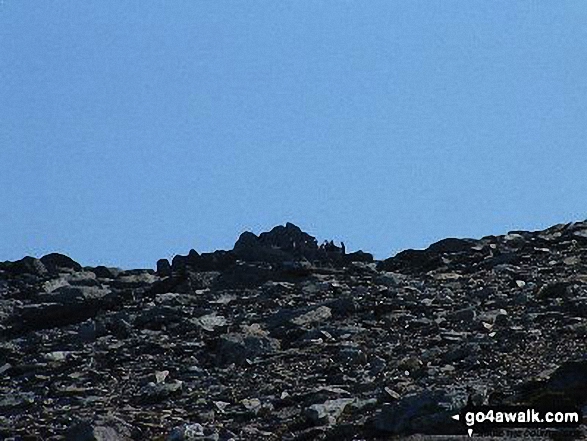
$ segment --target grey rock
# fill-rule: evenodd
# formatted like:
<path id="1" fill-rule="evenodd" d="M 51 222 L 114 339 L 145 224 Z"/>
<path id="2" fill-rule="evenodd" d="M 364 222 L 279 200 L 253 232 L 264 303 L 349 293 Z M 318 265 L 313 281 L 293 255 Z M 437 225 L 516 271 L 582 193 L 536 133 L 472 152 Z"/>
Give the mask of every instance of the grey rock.
<path id="1" fill-rule="evenodd" d="M 380 285 L 383 285 L 389 287 L 397 287 L 402 285 L 405 276 L 397 273 L 389 272 L 382 272 L 375 278 L 374 282 Z"/>
<path id="2" fill-rule="evenodd" d="M 96 303 L 101 301 L 107 295 L 112 291 L 94 286 L 62 286 L 46 294 L 39 296 L 39 300 L 46 302 L 53 302 L 60 303 L 64 305 L 70 305 L 84 303 Z"/>
<path id="3" fill-rule="evenodd" d="M 332 316 L 330 307 L 325 306 L 320 306 L 296 317 L 292 318 L 291 322 L 296 325 L 301 326 L 307 326 L 328 320 Z"/>
<path id="4" fill-rule="evenodd" d="M 275 352 L 280 349 L 280 345 L 279 340 L 267 336 L 262 333 L 257 334 L 253 333 L 231 333 L 220 337 L 216 353 L 218 362 L 222 364 L 235 363 L 238 365 L 243 365 L 247 364 L 247 360 L 251 361 L 257 357 L 261 357 Z"/>
<path id="5" fill-rule="evenodd" d="M 59 439 L 76 426 L 88 439 L 200 439 L 204 440 L 317 439 L 433 438 L 467 434 L 463 425 L 449 418 L 467 402 L 476 405 L 518 404 L 530 406 L 564 404 L 586 409 L 587 291 L 585 244 L 573 234 L 587 229 L 586 221 L 535 232 L 512 232 L 505 236 L 440 241 L 425 250 L 407 250 L 383 262 L 353 261 L 345 248 L 328 241 L 318 246 L 314 239 L 294 226 L 279 227 L 266 234 L 241 236 L 238 250 L 176 256 L 170 266 L 161 261 L 158 270 L 142 269 L 125 271 L 102 267 L 80 269 L 65 258 L 46 259 L 52 270 L 33 257 L 18 263 L 0 261 L 0 438 L 12 438 L 15 434 Z M 82 425 L 72 418 L 86 419 Z M 587 433 L 584 423 L 579 433 Z"/>
<path id="6" fill-rule="evenodd" d="M 456 321 L 469 322 L 475 319 L 476 315 L 476 310 L 472 307 L 468 307 L 466 308 L 460 309 L 446 315 L 448 320 Z"/>
<path id="7" fill-rule="evenodd" d="M 204 428 L 201 424 L 197 423 L 192 423 L 188 424 L 185 424 L 172 430 L 168 437 L 167 436 L 167 441 L 186 441 L 201 440 L 205 435 Z"/>
<path id="8" fill-rule="evenodd" d="M 461 391 L 430 390 L 417 394 L 407 396 L 396 402 L 384 405 L 375 420 L 375 428 L 380 431 L 397 435 L 408 435 L 416 433 L 440 435 L 457 434 L 462 434 L 466 431 L 463 426 L 452 419 L 451 416 L 460 411 L 467 403 L 468 395 Z"/>
<path id="9" fill-rule="evenodd" d="M 341 364 L 347 365 L 351 364 L 352 365 L 366 363 L 367 361 L 367 357 L 365 353 L 358 347 L 344 347 L 340 349 L 337 359 Z"/>
<path id="10" fill-rule="evenodd" d="M 34 404 L 35 400 L 37 399 L 36 395 L 32 392 L 15 392 L 14 394 L 2 396 L 0 399 L 0 410 L 6 411 L 25 408 L 29 407 Z"/>
<path id="11" fill-rule="evenodd" d="M 150 382 L 141 388 L 138 395 L 139 401 L 144 404 L 153 404 L 161 402 L 172 396 L 176 396 L 182 394 L 183 382 L 179 380 L 173 380 L 172 382 L 164 383 L 160 383 Z"/>
<path id="12" fill-rule="evenodd" d="M 215 329 L 227 326 L 228 323 L 225 317 L 217 315 L 216 313 L 204 315 L 193 320 L 193 323 L 205 330 L 209 332 L 214 332 Z"/>
<path id="13" fill-rule="evenodd" d="M 99 420 L 93 421 L 86 420 L 75 423 L 65 432 L 65 441 L 128 441 L 132 440 L 130 431 L 127 425 L 118 420 L 112 419 L 103 421 Z"/>
<path id="14" fill-rule="evenodd" d="M 353 398 L 339 398 L 341 399 L 329 400 L 323 403 L 310 405 L 306 412 L 307 417 L 315 424 L 323 424 L 332 425 L 336 424 L 337 420 L 347 407 L 356 400 Z"/>
<path id="15" fill-rule="evenodd" d="M 136 288 L 143 287 L 151 285 L 156 281 L 157 281 L 157 277 L 149 272 L 145 271 L 140 272 L 136 273 L 123 272 L 114 280 L 113 285 L 118 288 Z"/>

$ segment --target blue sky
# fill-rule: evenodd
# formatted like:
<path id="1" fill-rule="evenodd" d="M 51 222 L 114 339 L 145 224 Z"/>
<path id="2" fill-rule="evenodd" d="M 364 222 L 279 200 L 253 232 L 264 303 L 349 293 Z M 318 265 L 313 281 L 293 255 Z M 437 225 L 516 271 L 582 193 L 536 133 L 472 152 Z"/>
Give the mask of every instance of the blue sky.
<path id="1" fill-rule="evenodd" d="M 0 10 L 0 261 L 60 251 L 87 265 L 108 264 L 126 267 L 153 267 L 157 259 L 196 250 L 230 249 L 242 230 L 263 231 L 290 220 L 320 239 L 344 240 L 348 249 L 363 249 L 382 259 L 406 248 L 420 248 L 444 237 L 479 237 L 515 229 L 539 229 L 558 223 L 586 218 L 587 196 L 587 3 L 580 1 L 240 1 L 118 1 L 82 2 L 75 0 L 33 2 L 2 0 Z"/>

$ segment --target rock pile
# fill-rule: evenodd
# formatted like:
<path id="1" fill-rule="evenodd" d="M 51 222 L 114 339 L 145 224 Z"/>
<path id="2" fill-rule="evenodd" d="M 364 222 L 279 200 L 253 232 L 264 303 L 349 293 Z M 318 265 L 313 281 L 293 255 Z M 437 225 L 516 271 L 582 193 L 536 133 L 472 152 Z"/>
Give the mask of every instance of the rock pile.
<path id="1" fill-rule="evenodd" d="M 385 439 L 410 436 L 414 439 L 438 439 L 450 435 L 467 435 L 466 427 L 449 417 L 466 405 L 539 405 L 555 403 L 587 409 L 587 222 L 577 222 L 534 232 L 517 231 L 478 239 L 444 239 L 423 250 L 408 250 L 380 262 L 365 252 L 350 253 L 330 241 L 318 246 L 316 239 L 289 223 L 262 234 L 243 233 L 231 251 L 196 252 L 157 262 L 157 270 L 124 270 L 106 267 L 84 267 L 61 253 L 0 264 L 0 439 L 53 440 L 302 440 Z M 587 438 L 585 423 L 572 436 Z"/>

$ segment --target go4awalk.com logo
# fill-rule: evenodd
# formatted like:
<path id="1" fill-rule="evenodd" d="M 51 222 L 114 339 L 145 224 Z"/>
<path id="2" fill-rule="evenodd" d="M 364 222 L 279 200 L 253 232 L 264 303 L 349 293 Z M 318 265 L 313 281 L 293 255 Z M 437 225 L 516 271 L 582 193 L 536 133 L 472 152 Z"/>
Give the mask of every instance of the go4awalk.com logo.
<path id="1" fill-rule="evenodd" d="M 581 424 L 582 420 L 581 411 L 577 409 L 565 408 L 559 408 L 555 409 L 547 408 L 540 408 L 518 407 L 513 406 L 503 407 L 477 406 L 479 407 L 466 407 L 458 414 L 452 416 L 452 418 L 466 425 L 470 437 L 474 432 L 482 433 L 500 429 L 537 428 L 569 429 L 576 428 Z"/>

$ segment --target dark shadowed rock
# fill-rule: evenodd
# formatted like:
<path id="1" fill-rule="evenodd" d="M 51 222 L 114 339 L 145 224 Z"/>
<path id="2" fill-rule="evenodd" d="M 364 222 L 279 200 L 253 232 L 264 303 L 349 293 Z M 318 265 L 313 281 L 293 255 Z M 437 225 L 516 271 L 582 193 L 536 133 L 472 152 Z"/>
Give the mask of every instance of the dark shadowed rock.
<path id="1" fill-rule="evenodd" d="M 40 259 L 42 263 L 46 266 L 49 271 L 54 272 L 58 272 L 61 270 L 67 270 L 80 271 L 82 270 L 82 266 L 69 257 L 63 254 L 57 253 L 51 253 L 44 256 Z"/>
<path id="2" fill-rule="evenodd" d="M 397 435 L 407 435 L 418 433 L 435 435 L 448 434 L 465 434 L 464 426 L 453 420 L 451 416 L 460 411 L 467 403 L 468 395 L 462 391 L 454 390 L 450 391 L 440 390 L 432 390 L 413 395 L 407 396 L 396 402 L 384 406 L 375 421 L 376 430 Z"/>
<path id="3" fill-rule="evenodd" d="M 291 223 L 288 223 L 284 226 L 277 226 L 268 232 L 262 233 L 258 236 L 250 232 L 246 232 L 241 235 L 235 244 L 233 251 L 239 259 L 247 261 L 281 262 L 303 257 L 312 261 L 317 256 L 319 247 L 315 238 L 302 231 L 300 228 Z"/>
<path id="4" fill-rule="evenodd" d="M 416 250 L 410 249 L 401 252 L 394 256 L 379 263 L 377 268 L 381 271 L 391 271 L 391 272 L 404 270 L 415 271 L 421 271 L 425 272 L 433 270 L 443 265 L 442 259 L 435 253 L 431 253 L 425 250 Z"/>
<path id="5" fill-rule="evenodd" d="M 104 267 L 80 269 L 65 258 L 50 259 L 51 272 L 37 259 L 0 263 L 0 439 L 22 439 L 252 440 L 453 439 L 452 434 L 466 435 L 466 426 L 450 418 L 467 403 L 475 405 L 568 405 L 585 410 L 587 334 L 587 249 L 577 233 L 587 230 L 585 221 L 534 232 L 517 232 L 475 240 L 446 238 L 424 250 L 407 250 L 383 262 L 371 262 L 371 255 L 350 255 L 330 240 L 318 246 L 315 239 L 290 223 L 262 234 L 244 233 L 233 250 L 175 256 L 171 265 L 160 260 L 157 271 L 143 269 L 122 271 Z M 587 437 L 587 426 L 581 424 L 575 439 Z"/>
<path id="6" fill-rule="evenodd" d="M 227 251 L 219 250 L 211 253 L 203 253 L 200 260 L 198 270 L 203 271 L 223 271 L 233 266 L 236 262 L 236 257 L 232 251 Z"/>
<path id="7" fill-rule="evenodd" d="M 373 262 L 373 255 L 369 253 L 368 253 L 361 250 L 355 252 L 347 254 L 344 257 L 344 261 L 347 262 Z"/>
<path id="8" fill-rule="evenodd" d="M 112 419 L 104 421 L 98 419 L 94 422 L 90 421 L 81 421 L 73 424 L 66 432 L 65 437 L 65 441 L 131 441 L 132 437 L 131 430 L 123 422 Z"/>
<path id="9" fill-rule="evenodd" d="M 9 264 L 8 268 L 10 272 L 18 274 L 29 274 L 42 277 L 47 275 L 48 271 L 46 267 L 42 262 L 42 261 L 30 256 L 27 256 L 20 260 Z"/>
<path id="10" fill-rule="evenodd" d="M 215 284 L 220 288 L 224 287 L 245 288 L 253 288 L 261 285 L 268 281 L 276 278 L 274 270 L 271 266 L 266 264 L 258 265 L 247 263 L 240 263 L 221 273 L 217 279 Z"/>
<path id="11" fill-rule="evenodd" d="M 456 253 L 469 251 L 475 243 L 475 241 L 471 239 L 446 238 L 439 241 L 430 245 L 426 250 L 432 253 Z"/>
<path id="12" fill-rule="evenodd" d="M 541 299 L 558 298 L 566 297 L 569 292 L 570 283 L 565 281 L 559 281 L 555 282 L 549 283 L 540 288 L 536 296 Z"/>
<path id="13" fill-rule="evenodd" d="M 236 255 L 231 251 L 226 251 L 220 250 L 210 253 L 206 253 L 200 254 L 192 249 L 187 256 L 176 255 L 172 260 L 171 267 L 172 274 L 173 273 L 183 274 L 188 269 L 192 271 L 222 271 L 232 266 L 236 263 Z"/>
<path id="14" fill-rule="evenodd" d="M 546 380 L 538 381 L 531 381 L 520 386 L 520 392 L 516 399 L 520 402 L 529 405 L 554 407 L 563 405 L 577 407 L 581 407 L 587 405 L 587 360 L 580 361 L 572 361 L 564 363 L 555 370 Z"/>
<path id="15" fill-rule="evenodd" d="M 249 331 L 242 333 L 232 333 L 224 335 L 220 338 L 216 352 L 218 362 L 221 364 L 235 363 L 238 365 L 243 365 L 247 364 L 247 360 L 251 361 L 258 357 L 264 356 L 272 353 L 280 349 L 280 344 L 278 340 L 267 336 L 266 332 L 258 331 Z"/>
<path id="16" fill-rule="evenodd" d="M 138 395 L 139 402 L 145 404 L 154 404 L 162 402 L 173 396 L 181 395 L 183 388 L 183 383 L 177 379 L 168 383 L 158 383 L 150 382 L 141 388 Z"/>
<path id="17" fill-rule="evenodd" d="M 95 277 L 106 279 L 115 279 L 122 271 L 122 269 L 113 267 L 99 266 L 92 269 L 90 270 L 97 276 Z"/>
<path id="18" fill-rule="evenodd" d="M 172 267 L 170 263 L 167 259 L 161 259 L 157 261 L 156 270 L 158 276 L 162 277 L 166 277 L 171 275 L 172 271 Z"/>
<path id="19" fill-rule="evenodd" d="M 547 382 L 547 387 L 555 393 L 561 394 L 569 399 L 579 405 L 583 405 L 587 404 L 587 360 L 581 361 L 572 361 L 564 363 L 556 370 Z"/>

